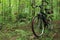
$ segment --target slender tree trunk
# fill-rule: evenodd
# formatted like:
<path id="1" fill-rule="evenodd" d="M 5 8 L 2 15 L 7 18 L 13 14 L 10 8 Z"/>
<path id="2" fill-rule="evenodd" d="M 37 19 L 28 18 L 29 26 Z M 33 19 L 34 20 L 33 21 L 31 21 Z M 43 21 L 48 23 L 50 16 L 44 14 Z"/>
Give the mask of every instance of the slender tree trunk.
<path id="1" fill-rule="evenodd" d="M 3 22 L 3 24 L 5 20 L 4 13 L 4 4 L 3 0 L 2 1 L 2 10 Z"/>
<path id="2" fill-rule="evenodd" d="M 9 14 L 11 14 L 11 0 L 9 0 Z"/>
<path id="3" fill-rule="evenodd" d="M 35 8 L 32 6 L 35 6 L 35 0 L 31 0 L 31 4 L 33 9 L 32 10 L 32 14 L 34 17 L 35 13 Z"/>
<path id="4" fill-rule="evenodd" d="M 12 12 L 11 4 L 11 0 L 9 0 L 9 7 L 8 18 L 10 22 L 11 20 L 11 10 Z"/>
<path id="5" fill-rule="evenodd" d="M 20 0 L 17 1 L 19 1 L 18 4 L 18 13 L 20 13 Z"/>

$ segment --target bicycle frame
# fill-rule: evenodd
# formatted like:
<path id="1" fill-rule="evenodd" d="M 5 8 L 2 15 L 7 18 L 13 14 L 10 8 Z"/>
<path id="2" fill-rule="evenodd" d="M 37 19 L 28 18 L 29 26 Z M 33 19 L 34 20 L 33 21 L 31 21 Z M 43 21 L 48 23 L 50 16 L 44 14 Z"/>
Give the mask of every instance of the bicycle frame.
<path id="1" fill-rule="evenodd" d="M 36 7 L 39 7 L 41 9 L 39 14 L 37 14 L 37 18 L 43 20 L 41 21 L 43 23 L 44 27 L 43 26 L 41 26 L 42 27 L 42 32 L 40 33 L 40 37 L 43 33 L 44 32 L 44 27 L 48 26 L 47 20 L 46 17 L 48 16 L 44 13 L 44 11 L 47 11 L 44 9 L 44 6 L 47 6 L 43 3 L 46 2 L 48 6 L 48 2 L 46 2 L 46 0 L 42 0 L 42 4 L 38 6 L 36 6 Z M 39 37 L 39 36 L 37 36 L 34 30 L 33 26 L 34 26 L 34 19 L 35 19 L 34 15 L 33 15 L 33 20 L 32 20 L 32 31 L 33 31 L 33 33 L 36 37 Z M 33 14 L 35 14 L 35 7 L 33 7 L 33 4 L 34 4 L 34 6 L 36 5 L 34 3 L 35 3 L 35 0 L 33 0 L 34 2 L 33 2 L 32 7 L 34 10 L 33 10 Z M 43 10 L 44 10 L 44 11 Z"/>

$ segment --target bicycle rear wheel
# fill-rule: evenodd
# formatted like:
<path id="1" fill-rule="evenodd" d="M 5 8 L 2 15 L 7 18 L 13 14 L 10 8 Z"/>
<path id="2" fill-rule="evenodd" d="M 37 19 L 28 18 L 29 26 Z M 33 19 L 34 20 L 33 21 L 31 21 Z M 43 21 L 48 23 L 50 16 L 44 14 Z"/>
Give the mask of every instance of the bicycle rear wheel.
<path id="1" fill-rule="evenodd" d="M 53 30 L 54 29 L 54 25 L 53 20 L 50 19 L 48 26 L 48 29 Z"/>
<path id="2" fill-rule="evenodd" d="M 37 17 L 39 16 L 35 16 L 32 21 L 32 30 L 33 34 L 37 37 L 39 37 L 43 34 L 44 30 L 44 25 L 41 19 L 39 18 Z"/>

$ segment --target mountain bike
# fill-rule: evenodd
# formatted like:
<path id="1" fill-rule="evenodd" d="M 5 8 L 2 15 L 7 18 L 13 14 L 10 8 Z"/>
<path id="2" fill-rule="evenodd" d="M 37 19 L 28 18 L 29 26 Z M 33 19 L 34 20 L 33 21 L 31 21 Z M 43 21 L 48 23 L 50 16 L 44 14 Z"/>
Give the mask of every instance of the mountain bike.
<path id="1" fill-rule="evenodd" d="M 44 9 L 40 6 L 39 6 L 41 10 L 40 9 L 40 13 L 39 13 L 35 16 L 32 18 L 32 31 L 35 36 L 38 37 L 42 36 L 46 27 L 48 29 L 49 27 L 49 29 L 53 29 L 53 22 L 52 18 L 53 16 L 52 15 L 47 18 L 46 16 L 48 16 L 43 13 L 45 12 L 41 12 L 44 10 L 41 9 Z M 48 8 L 47 11 L 49 10 Z M 46 12 L 46 9 L 45 10 Z"/>

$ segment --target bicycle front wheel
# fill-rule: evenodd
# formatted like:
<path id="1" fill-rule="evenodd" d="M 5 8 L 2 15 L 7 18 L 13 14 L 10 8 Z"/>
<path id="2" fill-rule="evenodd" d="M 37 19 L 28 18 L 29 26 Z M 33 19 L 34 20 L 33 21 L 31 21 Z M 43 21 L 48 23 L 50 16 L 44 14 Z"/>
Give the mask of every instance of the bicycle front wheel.
<path id="1" fill-rule="evenodd" d="M 32 21 L 32 30 L 33 34 L 37 37 L 39 37 L 43 34 L 44 30 L 44 25 L 41 19 L 39 18 L 37 17 L 39 16 L 37 16 L 33 18 Z"/>

